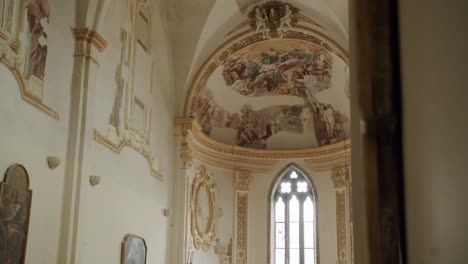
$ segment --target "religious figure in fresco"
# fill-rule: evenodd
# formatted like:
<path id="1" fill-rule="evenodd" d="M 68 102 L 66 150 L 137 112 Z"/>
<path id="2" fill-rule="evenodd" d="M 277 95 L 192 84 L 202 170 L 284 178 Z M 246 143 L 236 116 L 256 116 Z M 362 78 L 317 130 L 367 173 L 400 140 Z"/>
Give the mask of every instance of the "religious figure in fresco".
<path id="1" fill-rule="evenodd" d="M 31 193 L 28 189 L 27 191 L 29 181 L 25 171 L 23 168 L 18 166 L 8 170 L 5 181 L 0 184 L 0 191 L 1 195 L 0 206 L 0 263 L 11 264 L 20 264 L 24 263 L 26 245 L 30 211 Z M 9 171 L 11 174 L 7 175 Z"/>
<path id="2" fill-rule="evenodd" d="M 306 104 L 311 110 L 312 115 L 315 134 L 319 146 L 323 146 L 328 144 L 332 144 L 340 141 L 346 139 L 346 136 L 344 128 L 344 123 L 348 122 L 348 118 L 344 115 L 335 109 L 329 104 L 326 105 L 317 101 L 315 98 L 311 98 Z"/>
<path id="3" fill-rule="evenodd" d="M 44 80 L 45 69 L 47 54 L 47 30 L 49 22 L 49 13 L 50 15 L 48 0 L 30 0 L 27 4 L 27 18 L 30 41 L 28 49 L 30 54 L 27 54 L 28 61 L 27 73 L 33 75 L 41 80 Z"/>
<path id="4" fill-rule="evenodd" d="M 223 76 L 226 84 L 239 93 L 246 96 L 289 95 L 305 98 L 313 96 L 319 92 L 331 87 L 331 79 L 332 57 L 325 49 L 317 49 L 312 52 L 295 48 L 291 48 L 283 51 L 273 49 L 260 53 L 256 58 L 234 57 L 228 60 L 224 63 Z"/>

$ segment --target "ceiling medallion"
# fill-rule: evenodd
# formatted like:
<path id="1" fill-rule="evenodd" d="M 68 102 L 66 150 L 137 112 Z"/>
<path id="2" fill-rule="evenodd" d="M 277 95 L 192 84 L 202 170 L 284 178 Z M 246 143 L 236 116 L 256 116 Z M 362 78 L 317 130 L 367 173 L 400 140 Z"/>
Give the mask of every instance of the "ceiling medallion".
<path id="1" fill-rule="evenodd" d="M 254 6 L 248 14 L 250 19 L 250 23 L 251 27 L 257 31 L 269 30 L 271 32 L 277 32 L 278 29 L 292 29 L 292 26 L 296 24 L 298 21 L 297 15 L 300 10 L 288 3 L 286 3 L 276 0 L 266 0 L 264 3 Z"/>

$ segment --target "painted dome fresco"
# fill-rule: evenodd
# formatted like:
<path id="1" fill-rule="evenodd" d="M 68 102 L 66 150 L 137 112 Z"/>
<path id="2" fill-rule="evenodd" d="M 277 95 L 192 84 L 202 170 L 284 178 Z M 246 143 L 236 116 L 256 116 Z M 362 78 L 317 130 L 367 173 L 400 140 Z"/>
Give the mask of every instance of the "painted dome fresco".
<path id="1" fill-rule="evenodd" d="M 268 38 L 267 36 L 259 34 L 251 36 L 234 44 L 223 52 L 206 67 L 191 98 L 189 109 L 189 114 L 197 120 L 205 134 L 220 142 L 237 146 L 266 149 L 302 149 L 319 147 L 340 142 L 350 137 L 350 106 L 348 86 L 348 67 L 342 52 L 336 52 L 332 46 L 315 37 L 308 37 L 303 33 L 301 38 L 295 37 Z"/>

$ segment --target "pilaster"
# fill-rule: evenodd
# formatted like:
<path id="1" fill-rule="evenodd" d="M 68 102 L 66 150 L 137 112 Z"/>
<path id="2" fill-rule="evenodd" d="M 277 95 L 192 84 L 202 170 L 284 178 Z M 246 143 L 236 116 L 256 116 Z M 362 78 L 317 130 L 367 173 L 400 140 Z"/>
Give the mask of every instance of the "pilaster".
<path id="1" fill-rule="evenodd" d="M 83 233 L 85 215 L 81 210 L 81 205 L 86 204 L 89 179 L 88 176 L 90 153 L 92 141 L 92 104 L 90 104 L 89 99 L 95 88 L 95 80 L 99 64 L 98 55 L 106 48 L 107 43 L 100 34 L 87 28 L 74 28 L 75 44 L 75 49 L 70 112 L 68 149 L 67 153 L 66 172 L 64 191 L 63 216 L 62 221 L 60 243 L 60 250 L 58 258 L 58 263 L 69 264 L 82 263 L 81 258 L 85 243 L 81 237 Z"/>
<path id="2" fill-rule="evenodd" d="M 253 177 L 250 172 L 242 171 L 234 171 L 235 201 L 235 213 L 234 252 L 234 264 L 248 264 L 248 196 L 250 189 L 250 187 L 253 181 Z"/>
<path id="3" fill-rule="evenodd" d="M 352 225 L 351 218 L 350 195 L 350 167 L 346 165 L 344 166 L 333 169 L 331 177 L 334 186 L 336 199 L 336 213 L 337 235 L 337 264 L 352 264 Z"/>

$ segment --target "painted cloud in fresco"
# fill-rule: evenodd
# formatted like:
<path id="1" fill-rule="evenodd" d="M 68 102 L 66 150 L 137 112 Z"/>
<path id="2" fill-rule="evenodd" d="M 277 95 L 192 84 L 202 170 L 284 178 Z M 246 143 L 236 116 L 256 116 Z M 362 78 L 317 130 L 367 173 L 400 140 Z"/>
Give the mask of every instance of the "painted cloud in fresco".
<path id="1" fill-rule="evenodd" d="M 291 48 L 284 50 L 278 50 L 271 48 L 269 50 L 254 54 L 248 57 L 235 57 L 230 59 L 224 63 L 223 77 L 225 84 L 241 94 L 247 96 L 288 95 L 306 98 L 312 96 L 322 91 L 331 87 L 331 80 L 332 58 L 329 52 L 320 47 L 310 46 L 314 47 L 307 51 L 299 48 Z"/>
<path id="2" fill-rule="evenodd" d="M 204 95 L 199 97 L 194 101 L 193 108 L 193 113 L 194 117 L 200 124 L 205 134 L 210 135 L 213 128 L 233 128 L 236 132 L 236 137 L 237 145 L 256 148 L 266 148 L 267 140 L 276 133 L 283 131 L 295 134 L 303 134 L 305 124 L 313 126 L 319 147 L 346 139 L 344 127 L 344 123 L 348 122 L 348 118 L 328 104 L 324 104 L 318 101 L 313 97 L 306 99 L 304 104 L 292 105 L 276 105 L 255 111 L 250 105 L 244 105 L 239 113 L 231 113 L 226 111 L 215 102 L 211 91 L 207 88 Z M 302 120 L 313 120 L 311 124 L 306 123 Z"/>

